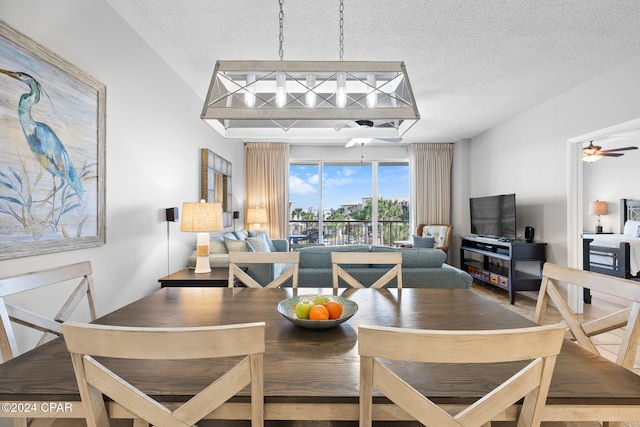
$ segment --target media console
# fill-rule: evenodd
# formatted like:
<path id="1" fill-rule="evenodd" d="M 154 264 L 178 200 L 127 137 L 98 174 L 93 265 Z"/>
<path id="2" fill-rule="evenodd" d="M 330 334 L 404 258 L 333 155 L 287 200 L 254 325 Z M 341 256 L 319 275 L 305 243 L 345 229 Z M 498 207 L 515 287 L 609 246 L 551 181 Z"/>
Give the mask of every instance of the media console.
<path id="1" fill-rule="evenodd" d="M 504 241 L 480 237 L 461 236 L 460 257 L 461 269 L 471 274 L 474 278 L 486 283 L 502 288 L 508 291 L 510 303 L 515 304 L 516 291 L 537 291 L 540 287 L 543 265 L 546 260 L 546 243 L 533 242 L 529 243 L 517 240 L 511 241 Z"/>

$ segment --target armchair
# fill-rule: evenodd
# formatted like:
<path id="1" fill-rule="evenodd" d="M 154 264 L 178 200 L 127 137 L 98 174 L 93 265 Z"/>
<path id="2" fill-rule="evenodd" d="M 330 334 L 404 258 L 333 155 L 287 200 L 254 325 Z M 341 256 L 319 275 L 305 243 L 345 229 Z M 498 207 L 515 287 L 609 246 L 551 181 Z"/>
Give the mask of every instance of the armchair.
<path id="1" fill-rule="evenodd" d="M 434 239 L 434 248 L 440 249 L 446 253 L 448 252 L 452 238 L 453 226 L 444 224 L 435 224 L 431 225 L 423 224 L 419 224 L 416 229 L 415 236 L 432 236 Z"/>

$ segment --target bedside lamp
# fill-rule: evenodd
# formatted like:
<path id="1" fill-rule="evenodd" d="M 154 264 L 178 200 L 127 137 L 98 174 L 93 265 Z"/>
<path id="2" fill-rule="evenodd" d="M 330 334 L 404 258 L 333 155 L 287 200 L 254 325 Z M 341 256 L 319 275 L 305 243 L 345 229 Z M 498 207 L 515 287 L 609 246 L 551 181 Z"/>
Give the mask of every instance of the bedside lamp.
<path id="1" fill-rule="evenodd" d="M 223 230 L 222 217 L 222 207 L 221 203 L 207 203 L 203 200 L 200 202 L 187 202 L 183 203 L 183 207 L 181 227 L 181 231 L 188 232 L 198 232 L 197 237 L 197 241 L 196 254 L 197 258 L 195 272 L 197 274 L 210 272 L 209 251 L 209 231 Z"/>
<path id="2" fill-rule="evenodd" d="M 598 215 L 598 222 L 596 228 L 596 233 L 602 233 L 603 230 L 600 224 L 600 215 L 607 215 L 607 206 L 606 202 L 602 201 L 594 201 L 596 202 L 591 202 L 590 207 L 590 215 Z"/>
<path id="3" fill-rule="evenodd" d="M 260 230 L 260 224 L 262 223 L 266 224 L 268 222 L 266 208 L 261 208 L 255 207 L 257 208 L 249 208 L 247 211 L 247 224 L 253 224 L 253 229 L 256 231 Z"/>

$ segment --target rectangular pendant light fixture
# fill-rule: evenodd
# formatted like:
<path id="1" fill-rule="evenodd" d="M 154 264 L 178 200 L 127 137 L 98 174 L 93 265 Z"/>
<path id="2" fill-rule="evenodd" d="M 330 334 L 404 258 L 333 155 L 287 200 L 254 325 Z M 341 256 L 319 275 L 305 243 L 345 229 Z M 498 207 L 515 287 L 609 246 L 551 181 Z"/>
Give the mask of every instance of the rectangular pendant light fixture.
<path id="1" fill-rule="evenodd" d="M 377 138 L 388 139 L 399 138 L 419 119 L 419 115 L 404 63 L 400 62 L 367 61 L 217 61 L 201 117 L 225 138 L 235 138 L 254 141 L 280 141 L 304 139 L 347 138 Z"/>

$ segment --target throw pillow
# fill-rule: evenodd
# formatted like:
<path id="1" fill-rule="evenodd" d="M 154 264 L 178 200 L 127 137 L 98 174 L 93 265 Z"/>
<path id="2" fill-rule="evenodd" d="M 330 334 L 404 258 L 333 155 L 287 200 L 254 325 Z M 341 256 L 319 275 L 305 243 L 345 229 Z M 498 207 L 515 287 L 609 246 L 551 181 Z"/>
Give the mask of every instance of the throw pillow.
<path id="1" fill-rule="evenodd" d="M 268 245 L 271 252 L 277 252 L 277 250 L 271 239 L 266 231 L 261 231 L 257 232 L 249 230 L 248 232 L 248 236 L 251 237 L 255 237 L 260 235 L 264 236 L 264 238 Z"/>
<path id="2" fill-rule="evenodd" d="M 263 235 L 259 235 L 252 237 L 246 237 L 246 241 L 251 251 L 256 252 L 271 252 L 271 251 Z"/>
<path id="3" fill-rule="evenodd" d="M 412 235 L 413 241 L 413 247 L 416 248 L 434 248 L 434 238 L 432 237 L 428 237 Z"/>
<path id="4" fill-rule="evenodd" d="M 228 252 L 227 248 L 224 241 L 220 239 L 216 238 L 217 239 L 211 239 L 210 242 L 210 253 L 213 254 L 227 254 Z"/>
<path id="5" fill-rule="evenodd" d="M 237 240 L 225 238 L 224 242 L 228 252 L 248 252 L 250 251 L 245 240 Z"/>
<path id="6" fill-rule="evenodd" d="M 237 231 L 233 231 L 233 233 L 238 240 L 245 240 L 248 235 L 246 231 L 242 230 L 235 230 Z"/>
<path id="7" fill-rule="evenodd" d="M 636 237 L 637 235 L 638 230 L 640 226 L 640 221 L 631 220 L 627 220 L 624 225 L 623 231 L 623 235 L 631 237 Z"/>

